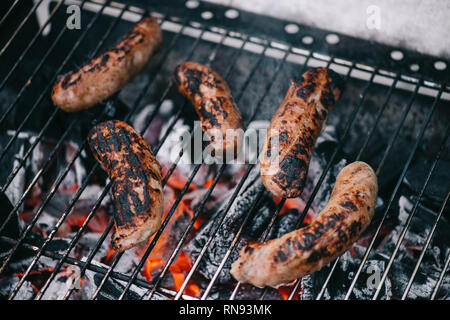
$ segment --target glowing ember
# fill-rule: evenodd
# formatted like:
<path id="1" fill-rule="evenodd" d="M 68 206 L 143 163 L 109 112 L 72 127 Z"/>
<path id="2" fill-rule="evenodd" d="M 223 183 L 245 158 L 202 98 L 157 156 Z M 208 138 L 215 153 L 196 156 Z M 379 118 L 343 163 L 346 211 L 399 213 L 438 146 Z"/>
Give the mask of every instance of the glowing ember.
<path id="1" fill-rule="evenodd" d="M 283 300 L 288 300 L 290 294 L 293 288 L 293 286 L 282 286 L 278 288 L 278 292 L 280 293 L 283 298 Z M 296 290 L 292 298 L 292 300 L 299 300 L 300 297 L 299 292 L 302 290 Z"/>
<path id="2" fill-rule="evenodd" d="M 182 251 L 175 261 L 169 268 L 171 274 L 173 279 L 173 287 L 169 289 L 171 289 L 178 292 L 180 290 L 183 283 L 185 279 L 186 274 L 188 273 L 192 266 L 191 262 L 188 256 Z M 158 271 L 163 268 L 165 264 L 162 259 L 154 259 L 148 258 L 141 273 L 149 282 L 152 278 L 152 274 L 154 271 Z M 194 283 L 190 281 L 183 292 L 185 294 L 192 296 L 198 296 L 200 293 L 200 288 Z"/>

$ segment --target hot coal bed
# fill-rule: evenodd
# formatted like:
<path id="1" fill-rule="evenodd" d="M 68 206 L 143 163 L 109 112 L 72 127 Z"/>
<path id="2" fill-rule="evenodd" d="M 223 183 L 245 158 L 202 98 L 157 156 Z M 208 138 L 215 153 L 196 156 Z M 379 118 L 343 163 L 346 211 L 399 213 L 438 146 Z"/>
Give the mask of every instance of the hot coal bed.
<path id="1" fill-rule="evenodd" d="M 358 39 L 342 38 L 341 54 L 334 55 L 331 45 L 319 42 L 324 31 L 310 29 L 317 43 L 306 45 L 287 34 L 272 38 L 247 23 L 255 16 L 243 13 L 236 19 L 224 18 L 227 8 L 201 3 L 195 6 L 169 0 L 166 8 L 158 5 L 145 7 L 136 0 L 121 8 L 83 1 L 80 31 L 65 28 L 67 6 L 61 2 L 49 2 L 48 15 L 40 23 L 36 13 L 39 3 L 10 1 L 2 10 L 4 32 L 0 45 L 4 66 L 1 70 L 0 192 L 0 298 L 5 299 L 371 299 L 448 299 L 450 291 L 450 280 L 448 276 L 450 234 L 448 202 L 450 186 L 449 111 L 450 92 L 442 73 L 425 71 L 432 58 L 405 55 L 405 60 L 422 59 L 424 72 L 406 73 L 403 66 L 381 55 L 386 48 L 377 46 L 376 58 L 365 62 Z M 306 186 L 300 198 L 276 199 L 262 186 L 258 164 L 232 164 L 222 165 L 188 164 L 170 157 L 180 130 L 192 131 L 196 116 L 191 106 L 172 87 L 171 76 L 177 64 L 187 60 L 208 64 L 227 80 L 248 128 L 265 129 L 284 96 L 290 80 L 302 74 L 308 67 L 327 66 L 341 74 L 347 84 L 344 95 L 332 111 L 318 140 L 312 157 Z M 236 282 L 228 271 L 244 244 L 278 237 L 310 222 L 328 202 L 338 171 L 354 160 L 364 160 L 373 167 L 379 179 L 379 193 L 374 219 L 359 240 L 344 254 L 328 266 L 291 284 L 277 288 L 258 288 Z M 115 210 L 106 173 L 94 160 L 86 143 L 87 132 L 95 124 L 106 119 L 123 119 L 141 133 L 151 146 L 163 168 L 164 184 L 164 214 L 162 227 L 147 244 L 119 253 L 111 249 L 112 216 Z M 71 114 L 61 111 L 51 103 L 50 90 L 57 76 L 75 68 L 114 43 L 143 12 L 142 7 L 157 17 L 164 32 L 164 45 L 139 75 L 115 96 L 89 110 Z M 288 23 L 263 17 L 255 17 L 270 29 Z M 217 18 L 206 21 L 205 11 L 214 12 Z"/>

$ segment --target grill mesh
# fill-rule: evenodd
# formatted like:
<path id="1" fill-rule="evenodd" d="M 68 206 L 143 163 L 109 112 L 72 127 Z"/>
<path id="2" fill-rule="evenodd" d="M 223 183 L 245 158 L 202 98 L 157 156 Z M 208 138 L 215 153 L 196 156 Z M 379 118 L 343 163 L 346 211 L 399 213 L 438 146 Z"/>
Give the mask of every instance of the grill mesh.
<path id="1" fill-rule="evenodd" d="M 367 99 L 383 90 L 384 96 L 372 120 L 366 127 L 350 159 L 370 161 L 372 155 L 367 153 L 391 104 L 400 103 L 405 106 L 396 120 L 397 126 L 386 131 L 391 133 L 374 166 L 380 179 L 391 174 L 384 168 L 395 150 L 396 143 L 408 129 L 415 133 L 404 153 L 403 162 L 398 164 L 397 172 L 374 233 L 368 244 L 345 297 L 349 298 L 370 256 L 376 249 L 377 239 L 393 205 L 407 173 L 431 126 L 446 129 L 437 131 L 432 137 L 440 146 L 435 148 L 426 178 L 415 196 L 416 201 L 385 268 L 373 299 L 377 298 L 398 253 L 401 244 L 439 162 L 447 150 L 449 129 L 444 119 L 439 119 L 443 106 L 448 105 L 448 89 L 445 84 L 394 72 L 390 72 L 329 56 L 281 42 L 264 40 L 222 28 L 212 28 L 208 24 L 175 17 L 149 9 L 157 17 L 164 31 L 165 41 L 163 48 L 151 61 L 145 83 L 120 119 L 129 122 L 149 99 L 157 102 L 154 111 L 147 120 L 141 133 L 145 132 L 158 113 L 163 102 L 173 94 L 169 74 L 177 64 L 186 60 L 194 60 L 211 66 L 218 70 L 231 85 L 234 96 L 244 115 L 246 126 L 254 119 L 269 119 L 287 85 L 289 75 L 300 75 L 307 67 L 320 65 L 330 67 L 343 75 L 347 82 L 353 82 L 360 90 L 346 94 L 354 97 L 345 114 L 331 114 L 329 121 L 343 122 L 338 142 L 321 176 L 297 221 L 297 228 L 301 225 L 327 173 L 342 151 L 352 144 L 350 136 L 356 125 L 361 123 L 364 108 L 368 108 Z M 33 18 L 42 0 L 27 10 L 24 19 L 2 43 L 1 56 L 9 57 L 12 62 L 0 85 L 0 90 L 7 88 L 9 83 L 16 80 L 15 74 L 24 67 L 29 56 L 42 41 L 45 29 L 49 24 L 56 36 L 49 47 L 41 52 L 34 67 L 28 69 L 27 76 L 20 79 L 18 93 L 5 109 L 0 120 L 0 125 L 14 132 L 1 151 L 0 161 L 7 159 L 12 147 L 38 114 L 48 111 L 43 122 L 39 121 L 36 137 L 5 179 L 1 191 L 5 192 L 42 139 L 48 135 L 58 135 L 54 149 L 27 186 L 9 214 L 8 220 L 17 214 L 33 187 L 53 163 L 64 143 L 77 127 L 98 122 L 109 117 L 111 107 L 120 104 L 119 94 L 111 98 L 102 106 L 78 115 L 65 115 L 56 107 L 47 105 L 51 87 L 58 75 L 72 68 L 78 56 L 77 50 L 88 51 L 88 57 L 93 57 L 112 41 L 114 31 L 131 24 L 126 18 L 128 14 L 142 15 L 143 9 L 121 5 L 100 29 L 99 24 L 111 8 L 109 2 L 98 6 L 94 13 L 85 14 L 90 18 L 83 22 L 83 27 L 76 35 L 60 23 L 65 6 L 61 0 L 51 6 L 50 16 L 20 51 L 12 50 L 19 43 L 22 30 Z M 51 242 L 92 178 L 101 171 L 97 163 L 91 168 L 51 232 L 41 244 L 34 244 L 28 239 L 36 222 L 75 162 L 86 151 L 86 140 L 84 140 L 64 169 L 56 176 L 51 188 L 30 222 L 16 241 L 3 235 L 7 221 L 0 228 L 0 235 L 3 241 L 13 245 L 13 249 L 2 261 L 0 274 L 4 272 L 21 247 L 32 250 L 35 256 L 8 298 L 14 298 L 41 257 L 53 258 L 56 264 L 48 279 L 37 294 L 36 299 L 41 298 L 65 263 L 81 267 L 81 278 L 88 269 L 102 275 L 102 281 L 91 298 L 97 297 L 109 278 L 125 281 L 126 285 L 118 299 L 124 299 L 132 284 L 148 290 L 145 299 L 154 299 L 156 293 L 177 299 L 197 299 L 183 293 L 216 232 L 212 233 L 188 274 L 180 290 L 175 292 L 160 285 L 180 252 L 195 223 L 225 170 L 227 165 L 220 166 L 213 181 L 195 212 L 179 243 L 160 273 L 151 284 L 137 278 L 145 262 L 202 165 L 196 165 L 175 201 L 162 225 L 131 275 L 115 271 L 116 266 L 120 265 L 123 254 L 117 254 L 108 268 L 95 264 L 93 260 L 113 225 L 112 219 L 86 259 L 79 260 L 69 256 L 79 241 L 110 189 L 111 183 L 107 184 L 65 252 L 57 253 L 47 249 Z M 402 297 L 407 298 L 426 251 L 445 212 L 450 192 L 446 190 L 446 196 L 431 224 L 432 228 L 420 253 Z M 244 228 L 255 209 L 262 195 L 261 191 L 234 238 L 214 277 L 202 293 L 201 299 L 207 299 L 221 270 L 238 241 Z M 52 72 L 51 78 L 44 82 L 39 80 L 61 45 L 72 43 L 64 58 Z M 225 212 L 215 220 L 216 231 L 221 227 L 227 213 L 254 165 L 249 165 L 227 204 Z M 189 106 L 184 100 L 168 126 L 167 132 L 153 150 L 156 155 L 178 120 L 184 117 Z M 445 279 L 450 257 L 446 247 L 445 263 L 430 298 L 434 299 Z M 331 264 L 329 275 L 319 288 L 317 299 L 323 298 L 327 287 L 332 281 L 339 259 Z M 259 240 L 264 241 L 285 203 L 284 198 L 273 213 L 268 227 Z M 412 129 L 405 125 L 418 109 L 423 115 L 423 121 Z M 16 0 L 1 18 L 0 25 L 10 18 L 19 5 Z M 37 92 L 23 114 L 18 111 L 31 90 Z M 300 279 L 291 288 L 288 298 L 292 299 L 301 286 Z M 237 282 L 230 292 L 230 299 L 235 299 L 242 286 Z M 242 76 L 240 63 L 251 62 L 248 73 Z M 177 166 L 178 159 L 169 170 L 163 181 L 164 186 Z M 73 287 L 64 295 L 67 300 L 73 292 Z M 264 299 L 268 288 L 261 291 L 260 299 Z M 63 117 L 65 124 L 62 129 L 59 122 Z M 81 0 L 81 5 L 91 3 Z M 258 90 L 252 89 L 259 82 Z M 21 121 L 16 121 L 19 113 Z"/>

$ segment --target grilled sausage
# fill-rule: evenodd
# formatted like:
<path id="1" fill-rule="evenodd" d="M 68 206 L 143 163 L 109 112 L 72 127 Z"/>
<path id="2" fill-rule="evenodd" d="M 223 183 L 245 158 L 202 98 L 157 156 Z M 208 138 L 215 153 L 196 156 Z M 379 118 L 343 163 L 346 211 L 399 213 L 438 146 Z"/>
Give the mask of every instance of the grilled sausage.
<path id="1" fill-rule="evenodd" d="M 318 270 L 346 251 L 359 237 L 370 222 L 373 215 L 378 189 L 377 178 L 371 167 L 363 162 L 355 162 L 342 169 L 338 176 L 329 202 L 317 217 L 307 226 L 289 233 L 279 238 L 271 240 L 261 244 L 249 244 L 242 249 L 239 258 L 232 264 L 231 273 L 235 279 L 244 283 L 250 283 L 259 287 L 285 284 Z"/>
<path id="2" fill-rule="evenodd" d="M 262 181 L 266 188 L 274 195 L 280 197 L 294 198 L 300 195 L 305 184 L 311 154 L 317 137 L 320 132 L 329 112 L 338 100 L 343 89 L 343 83 L 339 75 L 328 69 L 320 67 L 306 71 L 300 79 L 292 81 L 285 97 L 272 119 L 268 129 L 260 160 Z"/>
<path id="3" fill-rule="evenodd" d="M 89 108 L 106 99 L 119 90 L 136 75 L 141 71 L 150 58 L 160 47 L 162 43 L 162 33 L 160 28 L 156 19 L 151 17 L 146 17 L 136 24 L 133 29 L 126 34 L 119 43 L 115 45 L 112 49 L 93 59 L 77 71 L 71 72 L 63 76 L 57 81 L 52 90 L 52 99 L 55 104 L 63 110 L 67 112 L 74 112 Z"/>
<path id="4" fill-rule="evenodd" d="M 113 248 L 120 252 L 144 242 L 157 231 L 161 224 L 161 219 L 163 212 L 163 195 L 161 167 L 143 138 L 131 127 L 122 121 L 110 120 L 94 126 L 89 133 L 88 141 L 94 156 L 99 163 L 103 166 L 112 182 L 112 190 L 116 209 L 114 213 L 115 229 L 111 239 Z"/>
<path id="5" fill-rule="evenodd" d="M 240 147 L 242 137 L 236 129 L 242 129 L 243 125 L 241 114 L 231 94 L 230 89 L 224 79 L 217 73 L 209 67 L 193 62 L 184 62 L 177 67 L 173 75 L 173 79 L 178 91 L 188 99 L 194 106 L 196 111 L 199 116 L 202 123 L 202 131 L 209 131 L 219 139 L 210 139 L 210 146 L 214 152 L 210 153 L 215 157 L 224 159 L 226 154 L 228 154 L 236 156 Z"/>

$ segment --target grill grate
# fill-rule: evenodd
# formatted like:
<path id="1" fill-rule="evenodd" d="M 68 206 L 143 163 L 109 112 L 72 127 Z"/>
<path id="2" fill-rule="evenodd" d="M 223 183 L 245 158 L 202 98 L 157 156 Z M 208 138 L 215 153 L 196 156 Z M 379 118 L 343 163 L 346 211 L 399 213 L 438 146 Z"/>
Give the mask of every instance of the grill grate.
<path id="1" fill-rule="evenodd" d="M 422 109 L 426 114 L 410 149 L 406 150 L 406 160 L 400 167 L 383 212 L 345 296 L 349 299 L 370 255 L 376 248 L 375 244 L 401 186 L 438 107 L 448 102 L 449 89 L 438 76 L 434 82 L 428 71 L 416 78 L 401 71 L 387 71 L 358 63 L 356 59 L 350 63 L 341 56 L 330 56 L 283 41 L 262 40 L 250 33 L 240 33 L 231 28 L 213 27 L 204 21 L 200 23 L 189 18 L 183 19 L 158 11 L 156 5 L 146 8 L 158 18 L 167 39 L 161 51 L 152 61 L 150 76 L 127 113 L 121 119 L 128 122 L 135 116 L 146 97 L 154 91 L 155 78 L 165 77 L 164 69 L 171 68 L 180 62 L 194 58 L 207 65 L 217 65 L 222 51 L 228 50 L 233 53 L 225 71 L 221 73 L 227 81 L 232 82 L 240 57 L 251 54 L 253 65 L 243 81 L 233 93 L 239 106 L 246 104 L 246 93 L 255 81 L 263 81 L 262 90 L 257 93 L 253 110 L 243 110 L 246 125 L 259 116 L 263 105 L 270 103 L 270 92 L 280 89 L 273 86 L 278 82 L 287 82 L 281 78 L 285 69 L 300 64 L 301 70 L 295 69 L 295 74 L 301 74 L 309 66 L 323 65 L 334 69 L 345 76 L 347 82 L 359 79 L 364 85 L 348 116 L 337 144 L 312 193 L 298 219 L 296 227 L 301 225 L 334 161 L 348 142 L 348 137 L 373 87 L 381 83 L 388 84 L 386 95 L 363 139 L 361 147 L 350 160 L 358 160 L 370 157 L 366 152 L 394 94 L 404 89 L 412 91 L 396 127 L 381 155 L 376 171 L 378 176 L 388 175 L 383 169 L 405 127 L 418 96 L 429 95 L 433 99 L 431 104 Z M 157 293 L 176 299 L 198 299 L 183 293 L 216 233 L 219 229 L 254 165 L 248 165 L 223 213 L 216 218 L 214 229 L 191 268 L 178 292 L 162 287 L 162 281 L 177 257 L 219 180 L 225 172 L 226 164 L 220 167 L 177 245 L 159 275 L 155 276 L 151 284 L 138 278 L 146 261 L 202 165 L 196 165 L 174 202 L 160 228 L 132 273 L 128 275 L 115 271 L 124 255 L 118 253 L 107 268 L 96 264 L 92 261 L 113 227 L 112 219 L 85 260 L 69 257 L 110 190 L 111 184 L 107 184 L 63 254 L 50 251 L 48 247 L 93 177 L 100 172 L 98 163 L 91 168 L 53 228 L 40 246 L 28 241 L 32 229 L 64 179 L 86 148 L 87 140 L 83 141 L 65 168 L 59 173 L 46 197 L 27 226 L 17 240 L 2 235 L 8 222 L 18 212 L 34 186 L 52 164 L 71 132 L 83 122 L 82 115 L 73 115 L 50 154 L 16 203 L 0 229 L 1 240 L 14 246 L 0 265 L 0 277 L 21 247 L 34 252 L 34 257 L 18 283 L 9 294 L 10 300 L 15 297 L 42 256 L 56 260 L 56 264 L 35 298 L 40 300 L 65 263 L 80 267 L 80 278 L 89 270 L 102 275 L 102 280 L 91 298 L 96 299 L 110 278 L 127 282 L 118 299 L 126 299 L 132 284 L 148 290 L 143 299 L 153 299 Z M 95 32 L 98 21 L 114 6 L 116 10 L 100 40 L 88 56 L 93 57 L 105 46 L 119 24 L 126 20 L 125 16 L 131 13 L 138 16 L 148 12 L 143 9 L 129 5 L 119 5 L 108 1 L 97 5 L 95 13 L 87 23 L 67 54 L 46 85 L 35 81 L 67 34 L 67 26 L 62 26 L 52 44 L 44 53 L 30 75 L 0 118 L 0 125 L 7 128 L 9 119 L 31 86 L 37 88 L 40 93 L 19 124 L 13 128 L 15 132 L 0 153 L 0 161 L 4 160 L 14 144 L 49 95 L 49 91 L 56 78 L 74 59 L 76 51 L 91 32 Z M 402 242 L 438 163 L 448 146 L 447 141 L 450 130 L 448 126 L 439 137 L 440 143 L 420 190 L 415 195 L 415 202 L 373 296 L 377 300 Z M 16 71 L 25 63 L 27 55 L 40 40 L 46 27 L 57 28 L 56 18 L 65 6 L 62 0 L 52 8 L 48 18 L 33 36 L 21 53 L 12 58 L 14 62 L 0 85 L 0 91 L 13 79 Z M 62 116 L 59 108 L 53 107 L 33 142 L 6 179 L 0 191 L 5 192 L 40 142 L 57 123 Z M 218 276 L 238 242 L 243 230 L 255 212 L 262 195 L 262 190 L 256 198 L 214 275 L 202 293 L 201 299 L 209 298 Z M 447 195 L 441 205 L 402 296 L 407 298 L 426 251 L 445 212 L 450 192 Z M 18 41 L 17 37 L 41 4 L 41 0 L 26 11 L 24 19 L 4 43 L 0 52 L 0 57 L 8 54 L 8 49 Z M 103 108 L 85 113 L 93 123 L 106 119 L 110 109 L 121 103 L 117 95 L 105 102 Z M 146 122 L 141 133 L 145 132 L 157 115 L 163 102 L 170 96 L 172 87 L 169 77 L 165 87 L 159 90 L 156 107 Z M 187 103 L 186 99 L 169 124 L 166 133 L 153 150 L 156 155 L 179 119 L 183 117 Z M 447 249 L 444 265 L 429 298 L 434 299 L 445 279 L 450 257 Z M 316 298 L 323 299 L 340 259 L 333 262 Z M 272 214 L 270 223 L 259 239 L 264 241 L 286 202 L 282 199 Z M 9 19 L 19 4 L 15 0 L 1 18 L 0 25 Z M 301 286 L 301 280 L 297 280 L 290 290 L 288 299 L 293 299 Z M 272 68 L 272 77 L 264 80 L 259 71 L 268 65 Z M 164 176 L 163 186 L 175 170 L 181 155 Z M 235 299 L 242 287 L 238 282 L 230 292 L 230 299 Z M 210 47 L 206 58 L 195 57 L 203 47 Z M 189 42 L 188 50 L 179 53 L 180 41 Z M 63 298 L 69 299 L 75 288 L 70 288 Z M 259 298 L 264 299 L 268 290 L 262 290 Z M 89 0 L 82 0 L 80 6 L 92 4 Z M 237 41 L 239 45 L 229 46 L 231 40 Z"/>

